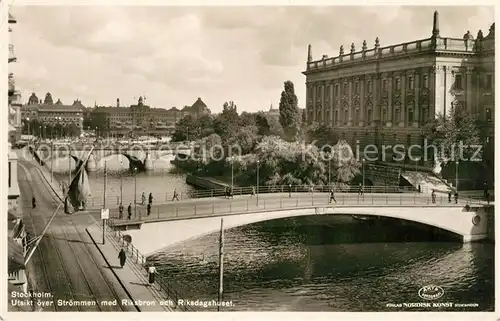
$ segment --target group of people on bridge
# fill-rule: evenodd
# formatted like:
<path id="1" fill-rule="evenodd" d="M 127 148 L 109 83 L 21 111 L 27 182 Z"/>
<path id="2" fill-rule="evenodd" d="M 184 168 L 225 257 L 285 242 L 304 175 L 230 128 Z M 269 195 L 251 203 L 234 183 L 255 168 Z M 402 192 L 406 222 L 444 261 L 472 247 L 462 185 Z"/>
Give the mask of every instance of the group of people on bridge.
<path id="1" fill-rule="evenodd" d="M 151 209 L 153 200 L 153 196 L 152 193 L 149 193 L 147 208 L 147 215 L 149 216 L 151 213 Z M 127 210 L 128 215 L 126 219 L 130 220 L 132 216 L 132 203 L 129 203 Z M 123 203 L 120 203 L 119 208 L 119 219 L 123 219 L 123 214 L 124 208 Z M 141 205 L 145 205 L 146 201 L 146 197 L 144 191 L 141 196 Z"/>

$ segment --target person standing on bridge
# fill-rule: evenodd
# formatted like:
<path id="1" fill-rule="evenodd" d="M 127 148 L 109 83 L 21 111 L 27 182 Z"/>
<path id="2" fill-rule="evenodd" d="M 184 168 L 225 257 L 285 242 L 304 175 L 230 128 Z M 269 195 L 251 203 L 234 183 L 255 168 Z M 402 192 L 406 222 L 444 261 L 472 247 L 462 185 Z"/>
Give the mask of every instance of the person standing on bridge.
<path id="1" fill-rule="evenodd" d="M 172 201 L 176 200 L 179 201 L 178 194 L 176 190 L 177 189 L 174 189 Z"/>
<path id="2" fill-rule="evenodd" d="M 155 277 L 155 273 L 157 272 L 156 268 L 152 265 L 148 267 L 148 277 L 149 285 L 152 285 L 154 283 Z"/>
<path id="3" fill-rule="evenodd" d="M 255 194 L 255 189 L 252 185 L 251 192 L 251 196 L 252 198 Z"/>
<path id="4" fill-rule="evenodd" d="M 148 200 L 150 201 L 147 203 L 152 204 L 153 200 L 153 196 L 151 192 L 149 194 Z"/>
<path id="5" fill-rule="evenodd" d="M 144 205 L 145 205 L 146 199 L 145 193 L 143 192 L 141 196 L 141 204 Z"/>
<path id="6" fill-rule="evenodd" d="M 132 215 L 132 208 L 131 203 L 129 203 L 128 208 L 128 220 L 130 220 Z"/>
<path id="7" fill-rule="evenodd" d="M 119 253 L 118 257 L 120 261 L 120 267 L 123 268 L 124 264 L 125 266 L 126 260 L 126 253 L 124 249 L 122 248 Z"/>
<path id="8" fill-rule="evenodd" d="M 433 204 L 437 203 L 436 202 L 436 194 L 434 189 L 431 194 L 431 199 Z"/>
<path id="9" fill-rule="evenodd" d="M 458 198 L 459 196 L 458 191 L 455 191 L 454 197 L 455 199 L 455 204 L 458 204 Z"/>
<path id="10" fill-rule="evenodd" d="M 361 183 L 359 183 L 358 192 L 358 196 L 363 196 L 363 187 Z"/>
<path id="11" fill-rule="evenodd" d="M 448 203 L 451 203 L 452 195 L 450 190 L 448 193 Z"/>
<path id="12" fill-rule="evenodd" d="M 332 199 L 336 204 L 337 202 L 335 198 L 334 191 L 334 190 L 332 187 L 330 190 L 330 194 L 329 203 L 332 203 Z"/>
<path id="13" fill-rule="evenodd" d="M 36 207 L 36 200 L 34 196 L 32 198 L 32 209 L 35 209 Z"/>
<path id="14" fill-rule="evenodd" d="M 120 203 L 119 208 L 119 219 L 123 219 L 123 212 L 124 208 L 122 203 Z"/>

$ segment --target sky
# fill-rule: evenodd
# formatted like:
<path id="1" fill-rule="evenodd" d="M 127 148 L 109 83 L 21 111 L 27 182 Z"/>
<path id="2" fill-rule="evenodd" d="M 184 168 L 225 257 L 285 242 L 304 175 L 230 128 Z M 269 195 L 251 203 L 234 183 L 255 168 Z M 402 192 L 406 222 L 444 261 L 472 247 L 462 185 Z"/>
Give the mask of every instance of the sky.
<path id="1" fill-rule="evenodd" d="M 322 55 L 337 56 L 341 45 L 348 51 L 352 42 L 360 49 L 364 39 L 372 49 L 375 38 L 379 37 L 381 47 L 431 37 L 433 10 L 439 10 L 441 36 L 460 38 L 469 30 L 475 37 L 480 28 L 486 36 L 494 17 L 494 8 L 484 6 L 440 7 L 350 6 L 304 7 L 279 6 L 271 7 L 161 7 L 90 6 L 84 7 L 58 6 L 14 6 L 10 10 L 18 21 L 10 35 L 18 61 L 9 65 L 10 72 L 14 72 L 17 86 L 25 103 L 33 91 L 42 99 L 48 91 L 54 99 L 70 105 L 77 97 L 86 106 L 100 105 L 114 106 L 118 97 L 122 106 L 135 103 L 140 95 L 146 97 L 145 103 L 157 108 L 181 107 L 193 104 L 199 96 L 213 112 L 220 112 L 225 101 L 234 101 L 240 111 L 268 110 L 271 104 L 277 108 L 284 81 L 291 80 L 294 84 L 300 107 L 305 108 L 305 76 L 301 74 L 305 68 L 308 44 L 312 45 L 313 59 L 320 59 Z"/>

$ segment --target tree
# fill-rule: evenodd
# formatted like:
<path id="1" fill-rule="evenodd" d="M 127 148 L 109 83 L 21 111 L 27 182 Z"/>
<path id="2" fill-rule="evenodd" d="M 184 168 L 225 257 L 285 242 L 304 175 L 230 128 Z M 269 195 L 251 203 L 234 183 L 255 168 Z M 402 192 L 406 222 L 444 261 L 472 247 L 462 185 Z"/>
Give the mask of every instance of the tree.
<path id="1" fill-rule="evenodd" d="M 474 154 L 478 148 L 473 147 L 481 144 L 481 131 L 480 122 L 477 116 L 473 115 L 463 108 L 458 106 L 451 109 L 446 118 L 441 115 L 427 126 L 430 130 L 429 138 L 433 141 L 434 146 L 438 147 L 439 158 L 445 158 L 441 161 L 456 160 L 462 157 L 466 160 L 471 160 L 472 156 L 483 156 Z"/>
<path id="2" fill-rule="evenodd" d="M 257 114 L 255 113 L 242 112 L 239 118 L 239 126 L 243 127 L 248 126 L 256 126 Z"/>
<path id="3" fill-rule="evenodd" d="M 270 128 L 266 115 L 262 112 L 258 112 L 255 117 L 255 125 L 257 126 L 258 134 L 258 135 L 265 136 L 270 135 Z"/>
<path id="4" fill-rule="evenodd" d="M 306 142 L 310 143 L 314 143 L 318 148 L 324 148 L 324 152 L 330 152 L 330 146 L 332 146 L 334 142 L 337 142 L 339 138 L 337 134 L 331 126 L 323 124 L 323 125 L 312 124 L 311 126 L 307 127 L 306 132 Z"/>
<path id="5" fill-rule="evenodd" d="M 177 142 L 181 141 L 194 140 L 198 138 L 197 124 L 196 120 L 192 115 L 188 114 L 181 119 L 176 125 L 175 130 L 172 136 L 172 141 Z"/>
<path id="6" fill-rule="evenodd" d="M 224 103 L 222 113 L 217 116 L 214 120 L 214 132 L 219 135 L 222 139 L 224 143 L 227 143 L 228 139 L 233 136 L 237 131 L 239 123 L 239 116 L 237 112 L 237 106 L 233 101 L 229 101 Z"/>
<path id="7" fill-rule="evenodd" d="M 287 80 L 284 84 L 284 89 L 281 94 L 281 100 L 280 98 L 279 108 L 280 116 L 279 121 L 283 129 L 285 136 L 287 140 L 291 141 L 295 140 L 297 135 L 298 129 L 298 112 L 298 100 L 296 95 L 295 95 L 293 82 Z"/>

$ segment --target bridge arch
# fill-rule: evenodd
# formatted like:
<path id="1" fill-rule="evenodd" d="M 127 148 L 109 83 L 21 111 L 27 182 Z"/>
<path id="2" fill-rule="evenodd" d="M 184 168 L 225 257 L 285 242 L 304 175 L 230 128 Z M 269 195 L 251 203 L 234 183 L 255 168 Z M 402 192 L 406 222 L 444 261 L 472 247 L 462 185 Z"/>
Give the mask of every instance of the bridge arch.
<path id="1" fill-rule="evenodd" d="M 182 219 L 142 224 L 141 229 L 125 231 L 132 236 L 133 244 L 145 255 L 151 255 L 165 248 L 216 232 L 220 229 L 220 219 L 224 218 L 224 228 L 228 229 L 260 222 L 290 217 L 317 215 L 353 215 L 376 216 L 405 220 L 431 226 L 462 236 L 464 242 L 473 241 L 487 237 L 487 219 L 485 211 L 467 212 L 460 206 L 444 207 L 429 206 L 427 207 L 381 207 L 377 208 L 359 207 L 344 207 L 340 208 L 326 207 L 316 207 L 255 213 L 250 213 L 220 216 L 216 216 L 188 219 Z M 477 224 L 472 223 L 475 216 L 479 216 Z"/>

